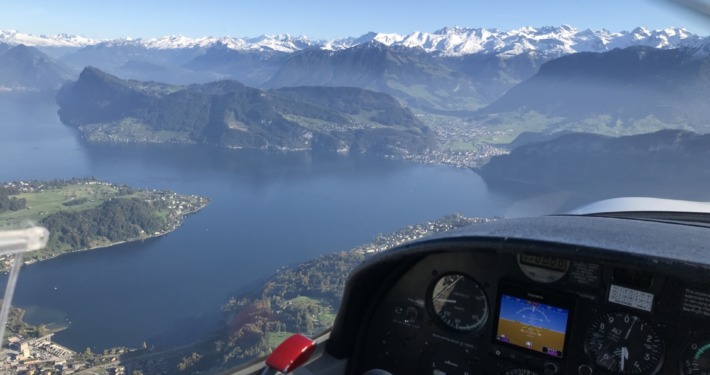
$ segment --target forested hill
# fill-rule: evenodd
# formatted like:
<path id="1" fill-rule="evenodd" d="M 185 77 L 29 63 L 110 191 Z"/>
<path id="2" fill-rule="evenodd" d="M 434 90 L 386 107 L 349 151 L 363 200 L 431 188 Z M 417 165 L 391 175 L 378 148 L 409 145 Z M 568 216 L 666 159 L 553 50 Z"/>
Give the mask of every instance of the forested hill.
<path id="1" fill-rule="evenodd" d="M 549 132 L 567 130 L 615 135 L 635 134 L 667 128 L 681 128 L 704 132 L 710 131 L 710 108 L 707 104 L 707 98 L 710 93 L 710 57 L 689 48 L 663 50 L 647 47 L 632 47 L 601 53 L 584 52 L 566 56 L 544 63 L 533 77 L 512 88 L 499 99 L 477 113 L 476 119 L 492 124 L 498 123 L 504 127 L 516 126 L 525 130 Z"/>
<path id="2" fill-rule="evenodd" d="M 384 154 L 405 154 L 427 150 L 435 145 L 434 133 L 389 95 L 356 88 L 330 87 L 304 87 L 270 91 L 251 88 L 235 81 L 223 81 L 187 86 L 177 86 L 154 83 L 122 80 L 90 66 L 84 70 L 77 81 L 66 84 L 57 95 L 60 119 L 66 124 L 78 127 L 89 141 L 130 142 L 162 142 L 205 143 L 236 148 L 369 152 Z"/>
<path id="3" fill-rule="evenodd" d="M 593 134 L 567 134 L 551 140 L 527 144 L 514 149 L 510 154 L 493 157 L 479 172 L 488 184 L 501 188 L 517 189 L 522 185 L 529 188 L 535 186 L 558 192 L 573 191 L 593 197 L 598 195 L 611 196 L 659 196 L 682 199 L 709 200 L 710 196 L 707 187 L 710 183 L 710 135 L 678 130 L 664 130 L 658 132 L 617 138 Z"/>

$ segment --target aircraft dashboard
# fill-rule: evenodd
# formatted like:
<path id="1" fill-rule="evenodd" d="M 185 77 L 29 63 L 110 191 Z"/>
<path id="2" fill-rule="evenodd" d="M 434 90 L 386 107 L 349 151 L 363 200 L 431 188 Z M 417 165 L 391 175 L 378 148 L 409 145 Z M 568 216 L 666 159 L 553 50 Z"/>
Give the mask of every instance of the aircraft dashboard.
<path id="1" fill-rule="evenodd" d="M 347 373 L 362 374 L 373 370 L 396 374 L 639 374 L 709 374 L 710 367 L 710 229 L 700 226 L 642 220 L 563 216 L 532 219 L 509 220 L 473 226 L 466 231 L 416 243 L 381 255 L 364 265 L 351 276 L 342 306 L 326 348 L 329 355 L 347 360 Z"/>

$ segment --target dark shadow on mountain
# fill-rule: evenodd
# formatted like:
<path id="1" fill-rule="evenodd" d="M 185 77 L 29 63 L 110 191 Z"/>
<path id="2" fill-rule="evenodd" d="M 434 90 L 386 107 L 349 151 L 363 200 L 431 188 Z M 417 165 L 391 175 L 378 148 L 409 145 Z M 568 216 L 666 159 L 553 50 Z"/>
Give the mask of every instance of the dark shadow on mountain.
<path id="1" fill-rule="evenodd" d="M 510 154 L 495 157 L 478 171 L 491 187 L 522 198 L 528 198 L 548 192 L 572 192 L 582 200 L 595 200 L 626 196 L 641 196 L 706 201 L 710 201 L 710 136 L 679 130 L 664 130 L 659 132 L 615 138 L 592 134 L 567 134 L 552 140 L 524 145 L 513 150 Z"/>
<path id="2" fill-rule="evenodd" d="M 667 128 L 679 128 L 704 132 L 710 129 L 710 107 L 706 104 L 710 91 L 710 57 L 688 48 L 662 50 L 648 47 L 631 47 L 602 53 L 579 53 L 562 57 L 543 64 L 537 74 L 509 90 L 502 97 L 478 112 L 474 119 L 493 125 L 509 127 L 513 125 L 528 129 L 532 126 L 547 133 L 568 130 L 618 135 L 635 134 Z"/>

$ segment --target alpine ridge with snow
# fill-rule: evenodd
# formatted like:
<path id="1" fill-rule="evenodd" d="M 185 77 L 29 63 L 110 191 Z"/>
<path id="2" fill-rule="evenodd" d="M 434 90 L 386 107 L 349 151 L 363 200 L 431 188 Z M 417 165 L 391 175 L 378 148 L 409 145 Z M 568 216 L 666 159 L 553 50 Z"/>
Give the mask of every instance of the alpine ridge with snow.
<path id="1" fill-rule="evenodd" d="M 614 52 L 636 48 L 649 49 L 644 54 L 657 55 L 653 52 L 679 52 L 682 61 L 705 60 L 710 56 L 710 38 L 698 36 L 682 28 L 651 30 L 639 27 L 630 31 L 580 30 L 567 25 L 553 27 L 528 27 L 506 31 L 495 29 L 448 27 L 429 33 L 417 32 L 406 35 L 378 33 L 368 33 L 359 37 L 326 41 L 285 34 L 263 36 L 252 38 L 169 36 L 151 39 L 124 38 L 100 41 L 73 35 L 35 36 L 15 31 L 0 31 L 0 59 L 13 48 L 23 45 L 33 49 L 33 58 L 23 56 L 24 65 L 34 68 L 20 71 L 10 69 L 11 63 L 0 67 L 0 86 L 6 92 L 55 89 L 89 65 L 122 79 L 160 82 L 179 85 L 199 84 L 222 80 L 234 80 L 259 89 L 307 86 L 353 87 L 390 94 L 405 106 L 425 113 L 461 117 L 471 116 L 491 104 L 487 114 L 497 107 L 496 101 L 510 102 L 515 87 L 534 76 L 544 64 L 565 57 L 581 55 L 579 64 L 597 59 L 594 55 L 618 56 Z M 631 68 L 644 65 L 646 60 L 631 59 Z M 511 107 L 492 112 L 510 114 Z M 625 120 L 629 118 L 627 106 L 622 106 Z M 606 67 L 609 72 L 619 70 L 612 65 Z M 30 61 L 48 62 L 40 66 Z M 21 57 L 9 55 L 8 61 Z M 532 96 L 544 98 L 533 90 Z M 643 119 L 633 115 L 634 122 Z M 54 70 L 63 74 L 50 75 Z M 687 63 L 684 69 L 695 65 Z"/>
<path id="2" fill-rule="evenodd" d="M 339 50 L 374 41 L 389 46 L 398 46 L 421 49 L 427 52 L 447 56 L 461 56 L 480 53 L 504 56 L 514 56 L 526 53 L 534 53 L 550 58 L 578 52 L 600 52 L 632 46 L 645 46 L 657 48 L 699 47 L 705 39 L 682 28 L 668 28 L 661 30 L 651 30 L 641 27 L 628 31 L 613 32 L 606 30 L 580 30 L 568 25 L 555 27 L 547 26 L 538 28 L 528 27 L 505 31 L 496 29 L 448 27 L 432 32 L 416 32 L 406 35 L 371 32 L 356 38 L 352 37 L 332 40 L 316 40 L 303 36 L 295 37 L 287 34 L 267 35 L 251 38 L 213 37 L 190 38 L 183 36 L 168 36 L 157 38 L 141 39 L 125 38 L 109 40 L 96 40 L 75 35 L 63 34 L 52 36 L 27 34 L 12 30 L 0 32 L 0 42 L 13 45 L 22 44 L 38 47 L 73 47 L 78 48 L 95 45 L 130 45 L 156 50 L 209 48 L 215 46 L 224 46 L 235 51 L 271 51 L 291 53 L 307 49 Z"/>
<path id="3" fill-rule="evenodd" d="M 75 35 L 67 34 L 60 34 L 52 36 L 42 35 L 35 35 L 23 33 L 13 30 L 0 30 L 0 42 L 15 45 L 23 44 L 27 46 L 38 47 L 82 47 L 99 43 L 100 41 Z"/>

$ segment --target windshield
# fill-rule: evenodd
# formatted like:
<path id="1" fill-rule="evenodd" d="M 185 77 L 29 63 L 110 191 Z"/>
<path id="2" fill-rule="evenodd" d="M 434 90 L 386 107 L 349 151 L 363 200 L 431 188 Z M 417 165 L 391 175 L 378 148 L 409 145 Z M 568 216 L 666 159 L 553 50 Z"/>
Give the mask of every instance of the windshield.
<path id="1" fill-rule="evenodd" d="M 267 354 L 293 332 L 317 335 L 332 326 L 349 272 L 370 255 L 425 236 L 500 218 L 565 213 L 599 200 L 627 196 L 708 201 L 710 43 L 708 22 L 696 8 L 660 1 L 510 1 L 490 2 L 227 2 L 15 2 L 0 5 L 0 231 L 40 226 L 50 230 L 47 246 L 15 258 L 14 253 L 0 256 L 0 269 L 7 274 L 14 264 L 22 263 L 1 351 L 0 373 L 29 371 L 158 374 L 225 370 Z"/>

